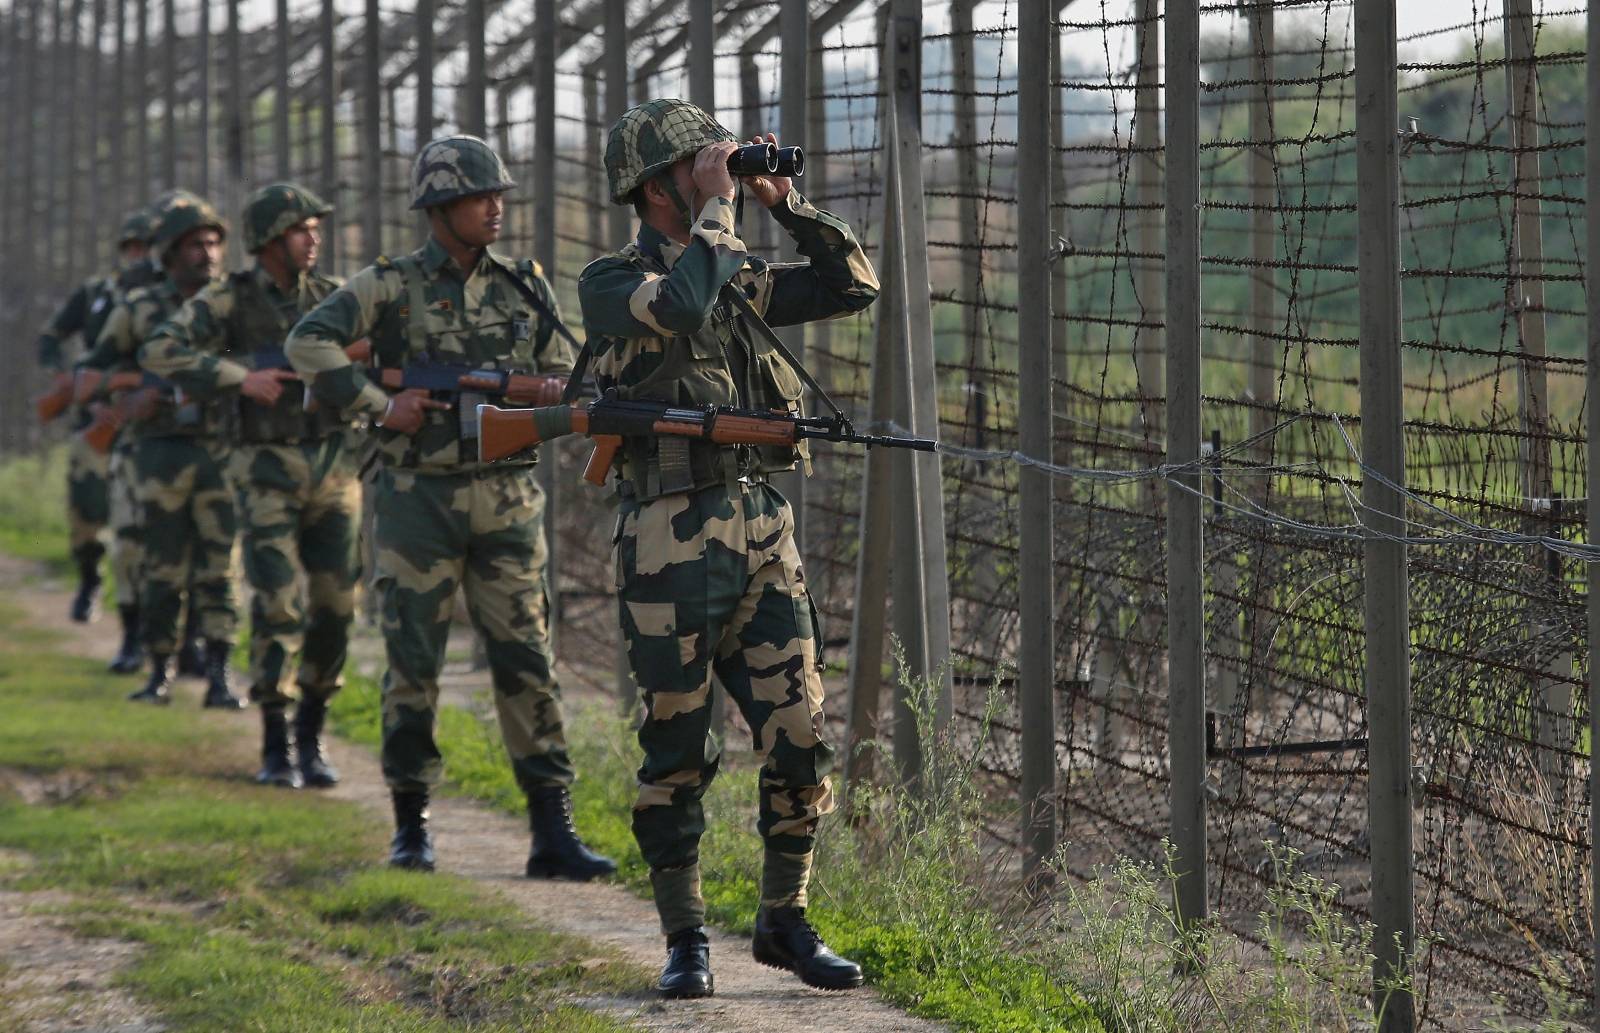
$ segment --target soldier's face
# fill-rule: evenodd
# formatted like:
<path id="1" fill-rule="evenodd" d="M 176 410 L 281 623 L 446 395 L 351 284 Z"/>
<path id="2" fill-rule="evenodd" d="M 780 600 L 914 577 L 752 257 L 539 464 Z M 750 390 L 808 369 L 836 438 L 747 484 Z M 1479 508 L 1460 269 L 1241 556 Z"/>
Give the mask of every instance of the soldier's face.
<path id="1" fill-rule="evenodd" d="M 146 258 L 149 248 L 141 241 L 129 241 L 122 244 L 119 248 L 119 254 L 123 267 L 132 266 Z"/>
<path id="2" fill-rule="evenodd" d="M 215 230 L 207 228 L 193 231 L 180 240 L 173 250 L 172 273 L 174 279 L 187 286 L 201 285 L 215 278 L 220 268 L 223 254 L 223 236 Z"/>
<path id="3" fill-rule="evenodd" d="M 498 192 L 481 194 L 459 199 L 446 207 L 444 215 L 457 238 L 468 247 L 479 248 L 485 247 L 497 240 L 501 232 L 504 210 L 503 196 Z"/>
<path id="4" fill-rule="evenodd" d="M 315 266 L 319 255 L 322 238 L 322 227 L 319 218 L 313 217 L 293 226 L 284 233 L 282 239 L 285 256 L 290 267 L 296 272 L 304 272 Z"/>

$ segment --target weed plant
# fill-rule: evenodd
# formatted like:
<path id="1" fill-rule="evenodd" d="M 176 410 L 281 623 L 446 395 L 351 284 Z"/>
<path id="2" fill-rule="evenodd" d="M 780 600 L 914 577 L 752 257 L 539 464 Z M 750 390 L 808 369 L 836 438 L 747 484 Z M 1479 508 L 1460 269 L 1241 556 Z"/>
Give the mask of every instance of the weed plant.
<path id="1" fill-rule="evenodd" d="M 65 570 L 70 562 L 66 507 L 67 445 L 58 444 L 44 451 L 7 457 L 0 464 L 0 550 L 24 558 L 48 562 L 56 570 Z"/>

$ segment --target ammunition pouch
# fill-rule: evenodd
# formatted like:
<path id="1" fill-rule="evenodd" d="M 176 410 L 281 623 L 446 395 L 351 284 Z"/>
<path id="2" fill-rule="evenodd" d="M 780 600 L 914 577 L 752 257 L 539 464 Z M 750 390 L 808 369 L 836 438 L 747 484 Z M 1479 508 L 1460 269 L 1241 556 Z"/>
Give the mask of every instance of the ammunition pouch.
<path id="1" fill-rule="evenodd" d="M 775 450 L 743 445 L 725 445 L 684 437 L 663 435 L 627 438 L 624 442 L 618 492 L 620 496 L 646 501 L 670 495 L 688 493 L 719 484 L 734 492 L 736 483 L 764 480 L 768 469 L 760 453 Z"/>

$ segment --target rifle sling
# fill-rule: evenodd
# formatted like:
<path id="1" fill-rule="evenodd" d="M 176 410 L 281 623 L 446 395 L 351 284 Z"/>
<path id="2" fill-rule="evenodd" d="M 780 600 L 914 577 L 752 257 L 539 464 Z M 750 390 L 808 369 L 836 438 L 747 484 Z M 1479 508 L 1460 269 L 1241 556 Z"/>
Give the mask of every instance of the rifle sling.
<path id="1" fill-rule="evenodd" d="M 573 370 L 563 391 L 561 402 L 568 405 L 576 398 L 593 357 L 593 353 L 588 344 L 578 342 L 564 322 L 527 282 L 519 276 L 511 276 L 512 280 L 518 290 L 540 315 L 576 352 Z"/>
<path id="2" fill-rule="evenodd" d="M 724 285 L 720 293 L 743 315 L 759 336 L 791 365 L 802 380 L 832 412 L 834 416 L 843 419 L 847 418 L 821 385 L 815 379 L 741 292 L 730 283 Z"/>

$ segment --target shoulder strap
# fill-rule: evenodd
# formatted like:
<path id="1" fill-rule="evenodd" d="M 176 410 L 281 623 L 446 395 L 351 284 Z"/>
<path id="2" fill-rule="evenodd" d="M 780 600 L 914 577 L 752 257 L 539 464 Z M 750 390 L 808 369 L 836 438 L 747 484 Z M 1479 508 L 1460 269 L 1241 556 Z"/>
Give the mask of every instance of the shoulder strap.
<path id="1" fill-rule="evenodd" d="M 419 263 L 410 255 L 391 260 L 391 264 L 400 272 L 405 285 L 408 301 L 407 331 L 409 351 L 414 356 L 426 356 L 430 354 L 425 324 L 426 310 L 425 287 Z"/>
<path id="2" fill-rule="evenodd" d="M 562 404 L 569 404 L 576 398 L 593 358 L 593 353 L 587 341 L 580 343 L 565 324 L 534 288 L 524 274 L 538 275 L 538 264 L 531 259 L 526 259 L 517 264 L 517 274 L 510 276 L 517 289 L 539 314 L 576 352 L 573 370 L 563 391 Z"/>
<path id="3" fill-rule="evenodd" d="M 791 365 L 802 380 L 832 412 L 837 417 L 846 418 L 828 394 L 778 336 L 738 288 L 729 283 L 723 286 L 721 293 L 746 319 L 759 336 Z"/>

